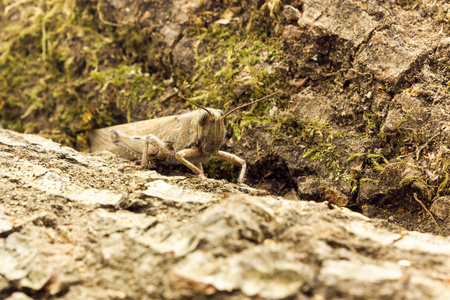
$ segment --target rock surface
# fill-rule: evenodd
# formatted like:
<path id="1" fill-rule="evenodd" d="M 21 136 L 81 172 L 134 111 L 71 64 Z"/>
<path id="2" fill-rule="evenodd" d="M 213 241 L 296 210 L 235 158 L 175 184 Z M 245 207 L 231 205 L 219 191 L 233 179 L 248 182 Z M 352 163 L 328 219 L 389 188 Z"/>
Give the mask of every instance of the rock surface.
<path id="1" fill-rule="evenodd" d="M 176 97 L 177 92 L 208 107 L 221 109 L 226 112 L 240 105 L 280 90 L 285 92 L 227 117 L 227 140 L 222 149 L 246 159 L 249 171 L 247 181 L 250 185 L 287 198 L 329 202 L 364 213 L 368 217 L 383 218 L 411 230 L 449 235 L 450 227 L 445 217 L 448 209 L 437 199 L 450 196 L 449 172 L 450 104 L 450 5 L 447 0 L 387 1 L 363 0 L 268 0 L 218 1 L 180 0 L 168 1 L 152 0 L 24 1 L 4 0 L 0 5 L 0 126 L 25 133 L 35 133 L 83 150 L 89 149 L 87 136 L 96 128 L 135 121 L 172 116 L 186 111 L 186 102 Z M 24 164 L 20 168 L 32 168 L 39 178 L 33 185 L 53 195 L 79 201 L 95 197 L 100 204 L 140 210 L 146 197 L 158 197 L 152 189 L 142 194 L 140 200 L 131 200 L 119 193 L 88 186 L 82 190 L 66 179 L 68 174 Z M 234 165 L 213 161 L 203 167 L 211 177 L 235 180 Z M 436 216 L 434 223 L 427 209 Z M 174 205 L 179 200 L 174 191 Z"/>
<path id="2" fill-rule="evenodd" d="M 80 295 L 85 299 L 193 299 L 283 299 L 290 297 L 301 299 L 448 299 L 450 295 L 450 239 L 404 230 L 385 221 L 372 219 L 333 204 L 293 200 L 265 195 L 263 191 L 214 180 L 204 186 L 198 178 L 191 176 L 161 175 L 154 171 L 134 171 L 120 172 L 116 169 L 125 163 L 111 154 L 84 154 L 39 137 L 0 130 L 0 297 L 10 299 L 79 299 Z M 446 198 L 436 202 L 435 211 L 445 211 L 439 207 L 447 202 Z"/>

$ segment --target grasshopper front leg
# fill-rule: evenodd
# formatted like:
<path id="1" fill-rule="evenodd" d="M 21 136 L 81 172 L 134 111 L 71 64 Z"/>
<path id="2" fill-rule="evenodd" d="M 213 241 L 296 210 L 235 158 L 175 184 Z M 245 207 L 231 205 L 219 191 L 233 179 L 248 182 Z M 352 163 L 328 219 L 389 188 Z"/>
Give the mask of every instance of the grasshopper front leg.
<path id="1" fill-rule="evenodd" d="M 212 155 L 219 158 L 221 158 L 232 163 L 241 167 L 240 176 L 239 174 L 238 181 L 237 179 L 238 184 L 243 184 L 245 178 L 246 168 L 247 168 L 246 161 L 236 155 L 223 151 L 218 151 Z"/>
<path id="2" fill-rule="evenodd" d="M 175 155 L 175 158 L 181 162 L 189 168 L 198 175 L 201 179 L 205 179 L 207 178 L 204 173 L 201 163 L 200 162 L 199 167 L 193 164 L 193 163 L 186 159 L 186 157 L 190 157 L 199 156 L 205 153 L 197 149 L 193 148 L 194 149 L 186 149 L 178 151 Z"/>
<path id="3" fill-rule="evenodd" d="M 185 158 L 190 157 L 203 155 L 203 152 L 197 149 L 185 149 L 175 153 L 175 157 L 197 174 L 198 174 L 201 179 L 206 179 L 203 170 L 199 168 Z M 223 151 L 217 151 L 210 154 L 216 157 L 221 158 L 232 163 L 241 167 L 240 174 L 238 178 L 238 184 L 242 184 L 244 182 L 247 165 L 246 167 L 246 161 L 233 154 Z"/>
<path id="4" fill-rule="evenodd" d="M 203 154 L 202 152 L 196 149 L 185 149 L 178 152 L 174 154 L 174 152 L 168 149 L 166 145 L 159 139 L 153 135 L 150 134 L 145 137 L 145 145 L 144 150 L 150 148 L 149 145 L 150 145 L 158 149 L 159 152 L 156 155 L 157 158 L 161 158 L 174 157 L 189 168 L 203 179 L 206 179 L 206 175 L 205 177 L 203 169 L 201 162 L 196 165 L 192 163 L 183 157 L 199 156 Z M 148 156 L 144 151 L 142 159 L 142 165 L 147 165 L 147 158 Z"/>

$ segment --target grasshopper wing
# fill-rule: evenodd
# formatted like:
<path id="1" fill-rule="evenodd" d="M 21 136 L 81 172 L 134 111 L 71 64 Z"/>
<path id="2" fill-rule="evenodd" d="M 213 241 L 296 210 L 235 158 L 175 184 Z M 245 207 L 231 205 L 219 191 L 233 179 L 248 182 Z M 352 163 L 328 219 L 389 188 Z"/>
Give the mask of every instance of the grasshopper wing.
<path id="1" fill-rule="evenodd" d="M 129 136 L 139 136 L 143 137 L 147 135 L 152 134 L 159 138 L 161 138 L 180 127 L 180 120 L 183 115 L 179 115 L 177 116 L 171 116 L 153 119 L 118 125 L 97 129 L 89 133 L 88 137 L 90 142 L 90 148 L 91 152 L 95 152 L 107 150 L 120 156 L 127 159 L 134 159 L 139 157 L 137 153 L 130 151 L 124 147 L 118 146 L 112 142 L 111 135 L 111 131 L 114 130 L 119 131 Z M 139 151 L 141 151 L 144 146 L 144 141 L 142 140 Z M 139 148 L 139 146 L 135 147 Z"/>

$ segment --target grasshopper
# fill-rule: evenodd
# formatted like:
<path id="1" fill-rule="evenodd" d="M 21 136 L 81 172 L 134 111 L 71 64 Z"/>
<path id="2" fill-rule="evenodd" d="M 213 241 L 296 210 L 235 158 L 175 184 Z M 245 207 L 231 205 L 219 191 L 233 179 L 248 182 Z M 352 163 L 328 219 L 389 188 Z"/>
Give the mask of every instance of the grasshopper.
<path id="1" fill-rule="evenodd" d="M 198 109 L 184 114 L 153 119 L 126 124 L 118 125 L 95 130 L 89 134 L 89 138 L 92 152 L 108 150 L 128 159 L 133 159 L 140 156 L 141 160 L 140 168 L 145 168 L 149 161 L 157 160 L 170 164 L 184 164 L 202 179 L 206 179 L 203 169 L 202 164 L 210 160 L 212 156 L 223 159 L 241 167 L 240 173 L 237 182 L 243 184 L 247 167 L 245 160 L 233 154 L 219 150 L 224 143 L 226 134 L 225 123 L 225 117 L 240 109 L 273 96 L 282 91 L 278 91 L 267 96 L 235 108 L 225 114 L 219 109 L 206 108 L 179 95 L 180 97 L 198 107 Z"/>

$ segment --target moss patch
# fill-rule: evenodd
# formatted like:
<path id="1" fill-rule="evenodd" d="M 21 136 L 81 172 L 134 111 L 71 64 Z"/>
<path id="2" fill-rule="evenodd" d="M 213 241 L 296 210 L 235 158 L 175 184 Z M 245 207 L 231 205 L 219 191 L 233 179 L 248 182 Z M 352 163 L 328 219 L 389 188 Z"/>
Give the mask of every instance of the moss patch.
<path id="1" fill-rule="evenodd" d="M 129 122 L 132 109 L 136 108 L 135 103 L 147 101 L 153 98 L 161 89 L 153 84 L 156 78 L 147 74 L 151 66 L 142 59 L 153 48 L 144 33 L 133 27 L 113 27 L 101 22 L 99 16 L 99 7 L 96 1 L 48 1 L 15 3 L 11 1 L 2 6 L 4 18 L 11 20 L 3 24 L 0 47 L 0 98 L 2 126 L 14 130 L 41 134 L 68 145 L 87 150 L 85 135 L 94 125 L 93 119 L 102 127 L 126 120 L 120 115 L 124 115 Z"/>

